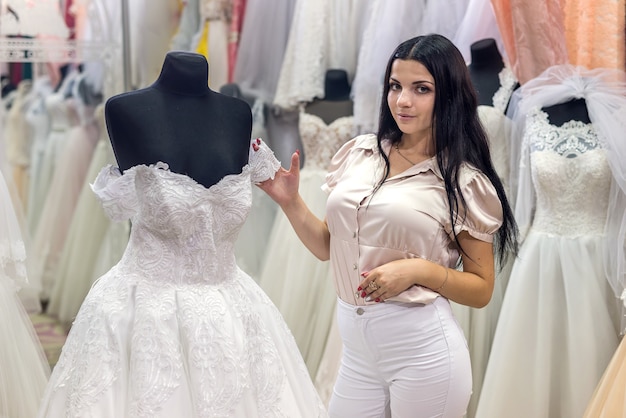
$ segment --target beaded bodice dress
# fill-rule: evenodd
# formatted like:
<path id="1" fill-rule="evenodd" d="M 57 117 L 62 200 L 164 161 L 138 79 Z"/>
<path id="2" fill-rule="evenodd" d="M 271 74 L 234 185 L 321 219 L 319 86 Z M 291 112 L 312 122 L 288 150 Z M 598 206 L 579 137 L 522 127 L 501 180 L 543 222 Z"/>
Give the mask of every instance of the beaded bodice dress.
<path id="1" fill-rule="evenodd" d="M 316 169 L 326 171 L 332 158 L 339 148 L 353 136 L 354 126 L 354 120 L 353 116 L 345 116 L 337 118 L 329 124 L 326 124 L 322 118 L 316 115 L 304 112 L 300 112 L 299 131 L 304 150 L 305 159 L 305 167 L 309 170 Z"/>
<path id="2" fill-rule="evenodd" d="M 523 238 L 519 254 L 515 259 L 504 299 L 476 414 L 476 418 L 509 415 L 506 411 L 515 411 L 511 417 L 560 417 L 582 416 L 587 402 L 617 346 L 619 323 L 618 304 L 613 295 L 605 271 L 606 227 L 613 175 L 609 164 L 607 148 L 594 124 L 571 119 L 559 126 L 550 123 L 548 113 L 535 106 L 526 113 L 522 141 L 522 159 L 520 177 L 524 182 L 517 197 L 516 215 Z M 535 305 L 532 310 L 524 309 L 530 301 Z M 506 400 L 492 394 L 507 394 Z M 532 186 L 530 193 L 526 189 L 529 180 Z"/>
<path id="3" fill-rule="evenodd" d="M 535 108 L 527 117 L 525 133 L 525 140 L 529 146 L 531 162 L 531 173 L 536 195 L 535 212 L 532 226 L 535 230 L 551 234 L 574 237 L 592 234 L 603 234 L 606 220 L 608 200 L 612 175 L 604 149 L 592 124 L 572 120 L 559 127 L 549 124 L 547 113 Z"/>

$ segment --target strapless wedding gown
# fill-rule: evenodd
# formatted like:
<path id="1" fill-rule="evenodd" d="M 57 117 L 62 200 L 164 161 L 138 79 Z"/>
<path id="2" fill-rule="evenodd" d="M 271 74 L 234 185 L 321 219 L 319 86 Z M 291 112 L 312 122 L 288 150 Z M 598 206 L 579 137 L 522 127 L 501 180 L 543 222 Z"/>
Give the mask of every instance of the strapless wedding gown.
<path id="1" fill-rule="evenodd" d="M 115 220 L 132 219 L 130 242 L 120 262 L 96 281 L 80 309 L 46 390 L 39 416 L 144 417 L 323 417 L 327 415 L 314 388 L 294 339 L 277 309 L 252 278 L 236 265 L 233 245 L 250 210 L 253 184 L 272 177 L 281 165 L 263 143 L 258 151 L 251 149 L 249 162 L 240 173 L 225 176 L 220 182 L 207 188 L 185 175 L 169 171 L 167 164 L 138 165 L 121 174 L 117 168 L 108 165 L 100 173 L 92 186 L 110 217 Z"/>

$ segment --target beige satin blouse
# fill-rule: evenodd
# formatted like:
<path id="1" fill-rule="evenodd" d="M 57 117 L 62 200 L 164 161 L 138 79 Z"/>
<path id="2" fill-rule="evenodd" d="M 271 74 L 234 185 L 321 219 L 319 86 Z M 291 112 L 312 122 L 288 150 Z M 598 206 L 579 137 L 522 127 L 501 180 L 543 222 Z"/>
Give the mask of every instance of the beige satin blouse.
<path id="1" fill-rule="evenodd" d="M 460 183 L 467 207 L 467 216 L 458 220 L 454 226 L 450 221 L 443 179 L 434 157 L 415 165 L 409 169 L 386 180 L 378 191 L 372 195 L 375 186 L 382 177 L 385 163 L 377 150 L 376 135 L 369 134 L 356 137 L 345 144 L 333 157 L 323 188 L 329 195 L 327 203 L 327 220 L 330 233 L 330 262 L 338 295 L 343 301 L 355 305 L 372 304 L 355 296 L 361 273 L 397 259 L 422 258 L 452 268 L 456 266 L 460 255 L 453 238 L 453 228 L 458 233 L 464 230 L 474 237 L 490 243 L 502 222 L 502 208 L 494 187 L 485 175 L 469 166 L 465 166 L 460 172 Z M 390 300 L 414 303 L 431 303 L 439 294 L 425 287 L 413 286 Z M 390 142 L 384 141 L 383 146 L 385 153 L 389 152 Z"/>

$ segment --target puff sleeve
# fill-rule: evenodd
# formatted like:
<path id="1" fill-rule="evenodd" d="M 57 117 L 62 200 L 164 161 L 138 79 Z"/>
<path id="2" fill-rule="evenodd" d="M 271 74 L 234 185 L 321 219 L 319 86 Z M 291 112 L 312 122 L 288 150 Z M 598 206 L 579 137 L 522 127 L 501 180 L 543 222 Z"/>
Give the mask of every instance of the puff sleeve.
<path id="1" fill-rule="evenodd" d="M 454 230 L 457 235 L 462 231 L 466 231 L 474 238 L 487 242 L 493 242 L 493 236 L 501 226 L 503 217 L 502 206 L 495 188 L 491 182 L 484 174 L 477 170 L 469 167 L 464 167 L 461 172 L 460 183 L 466 206 L 465 215 L 462 211 L 455 221 Z M 453 231 L 450 229 L 449 234 Z"/>
<path id="2" fill-rule="evenodd" d="M 113 221 L 117 222 L 127 220 L 133 217 L 137 212 L 138 203 L 135 186 L 135 167 L 127 170 L 123 176 L 119 169 L 109 164 L 101 169 L 94 182 L 90 185 L 92 190 L 100 202 L 107 216 Z"/>
<path id="3" fill-rule="evenodd" d="M 326 177 L 325 182 L 321 187 L 324 192 L 329 193 L 333 190 L 336 185 L 358 156 L 358 150 L 363 151 L 370 150 L 373 145 L 367 146 L 373 140 L 375 145 L 376 138 L 375 135 L 367 134 L 358 136 L 344 143 L 336 153 L 331 160 Z"/>

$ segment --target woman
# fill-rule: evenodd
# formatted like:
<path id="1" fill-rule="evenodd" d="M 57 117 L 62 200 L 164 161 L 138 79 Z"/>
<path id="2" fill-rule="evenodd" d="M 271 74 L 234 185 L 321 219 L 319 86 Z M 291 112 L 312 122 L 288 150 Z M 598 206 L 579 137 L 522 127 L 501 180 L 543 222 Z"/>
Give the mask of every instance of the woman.
<path id="1" fill-rule="evenodd" d="M 330 417 L 459 417 L 464 414 L 471 392 L 471 372 L 468 351 L 462 332 L 451 313 L 449 300 L 474 307 L 483 307 L 490 301 L 494 283 L 494 236 L 500 258 L 510 251 L 515 252 L 517 229 L 501 183 L 491 163 L 487 140 L 477 115 L 477 100 L 462 55 L 448 39 L 439 35 L 426 35 L 405 41 L 396 48 L 387 65 L 378 133 L 358 136 L 344 145 L 333 158 L 324 188 L 329 191 L 326 220 L 316 219 L 298 194 L 299 152 L 293 153 L 290 170 L 280 169 L 275 178 L 260 185 L 281 207 L 304 244 L 321 260 L 330 260 L 338 296 L 337 316 L 344 347 L 342 363 L 329 407 Z"/>

